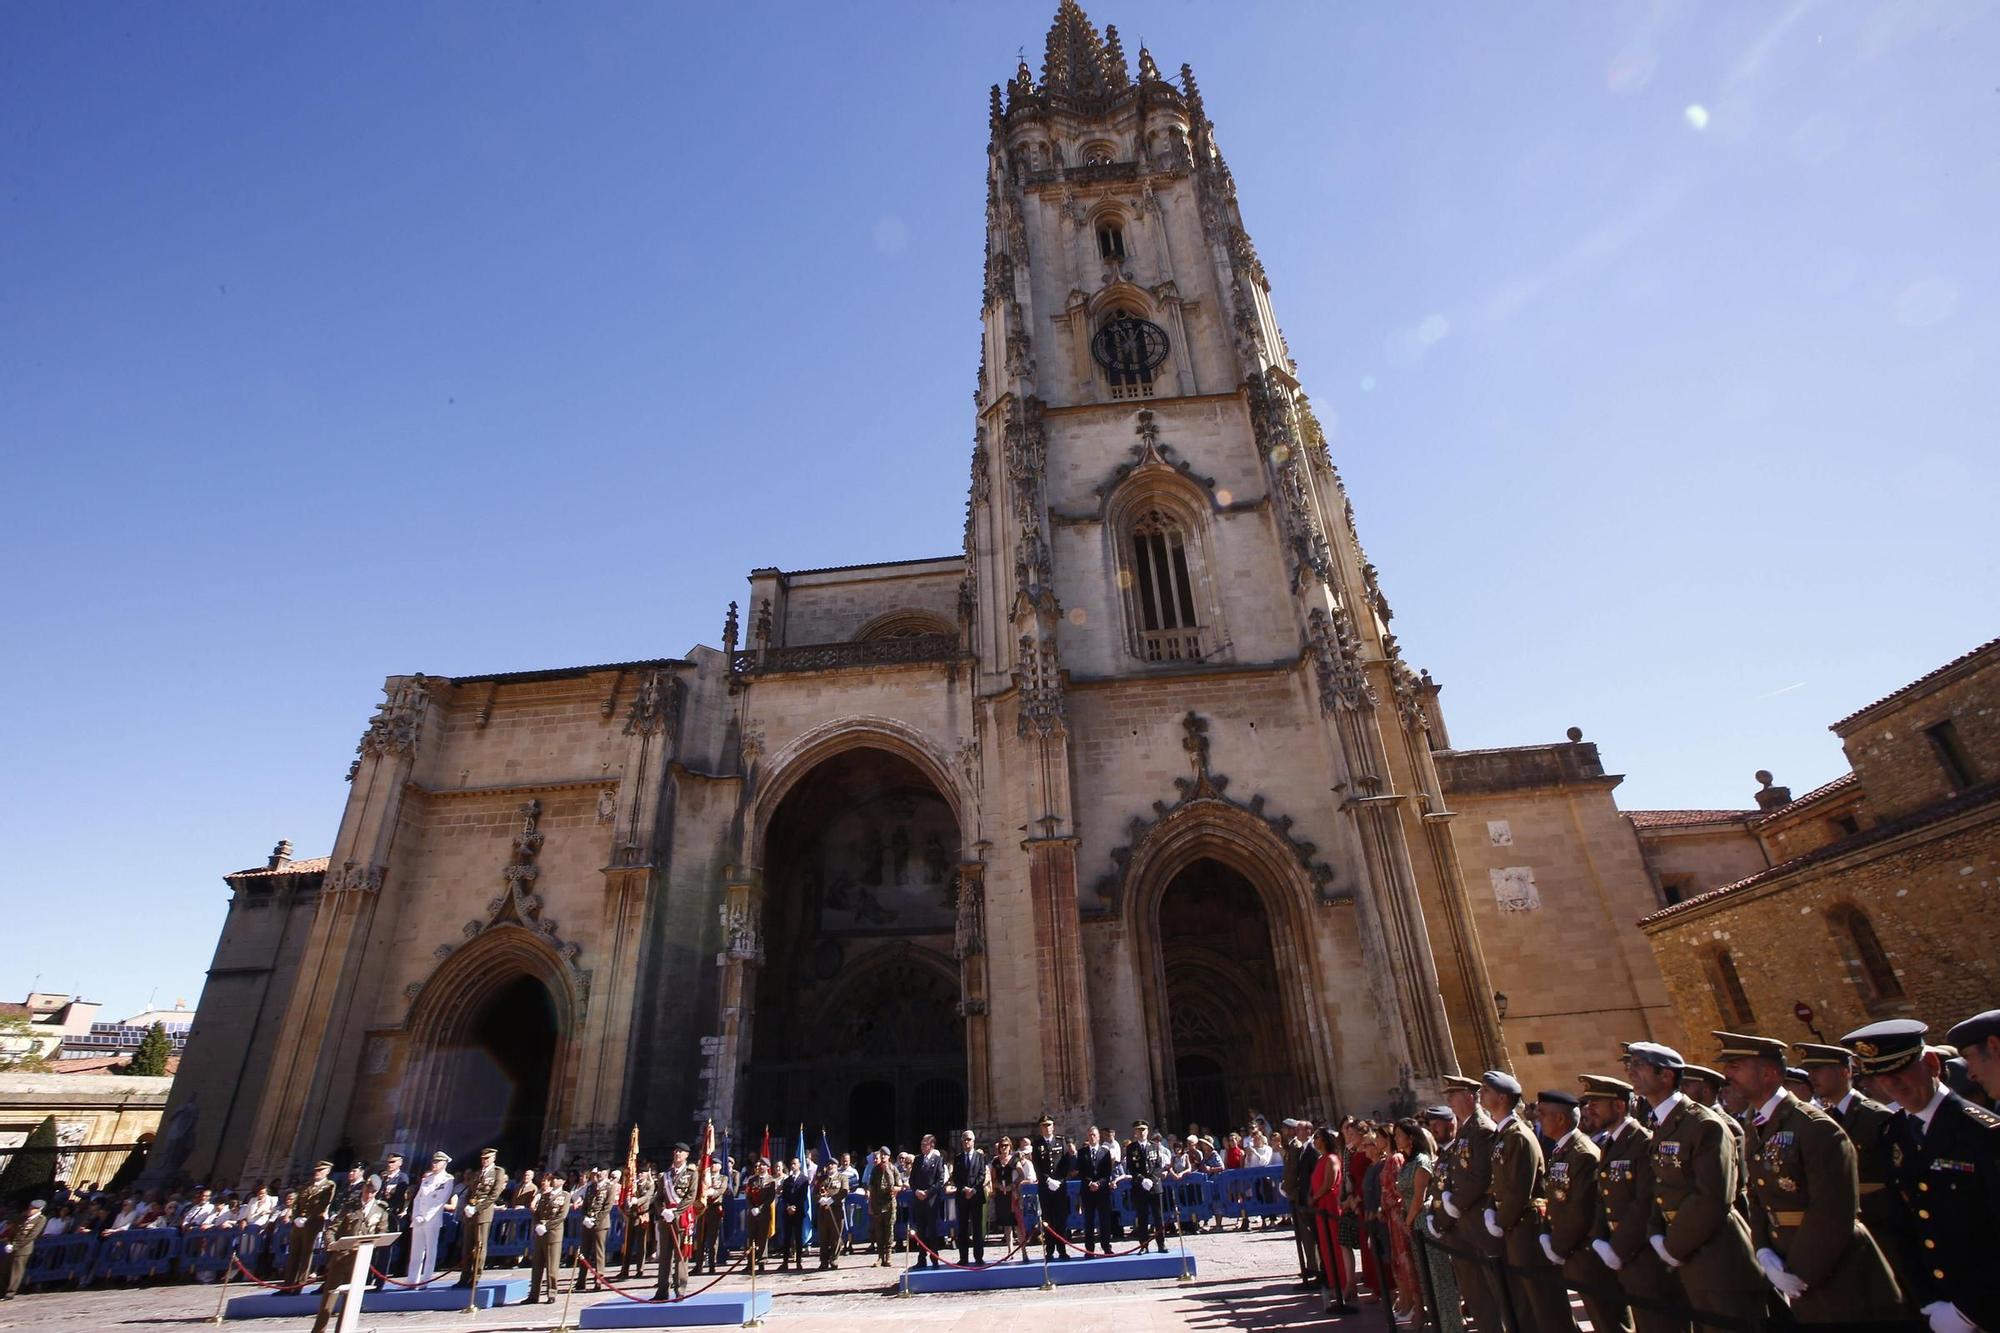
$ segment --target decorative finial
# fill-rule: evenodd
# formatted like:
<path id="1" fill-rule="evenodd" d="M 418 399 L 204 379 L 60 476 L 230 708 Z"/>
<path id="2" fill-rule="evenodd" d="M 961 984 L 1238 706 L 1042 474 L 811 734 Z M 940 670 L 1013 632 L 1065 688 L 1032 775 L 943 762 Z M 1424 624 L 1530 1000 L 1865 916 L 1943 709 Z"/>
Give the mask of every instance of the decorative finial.
<path id="1" fill-rule="evenodd" d="M 990 99 L 989 116 L 990 124 L 996 128 L 1000 125 L 1003 118 L 1003 111 L 1002 94 L 1000 85 L 995 84 L 990 87 Z"/>
<path id="2" fill-rule="evenodd" d="M 1138 72 L 1141 83 L 1162 81 L 1162 76 L 1154 58 L 1142 41 L 1139 49 Z"/>
<path id="3" fill-rule="evenodd" d="M 1105 31 L 1105 44 L 1108 80 L 1113 91 L 1120 91 L 1129 86 L 1130 80 L 1126 58 L 1115 25 L 1107 25 Z"/>
<path id="4" fill-rule="evenodd" d="M 277 870 L 288 864 L 292 860 L 293 844 L 288 840 L 280 840 L 275 846 L 268 863 L 268 869 Z"/>
<path id="5" fill-rule="evenodd" d="M 1583 739 L 1584 734 L 1580 727 L 1572 726 L 1566 732 L 1567 739 L 1572 743 L 1580 743 Z"/>
<path id="6" fill-rule="evenodd" d="M 738 603 L 732 599 L 728 604 L 723 631 L 723 649 L 725 657 L 731 656 L 735 652 L 739 636 Z"/>
<path id="7" fill-rule="evenodd" d="M 1754 775 L 1755 780 L 1763 787 L 1769 787 L 1773 784 L 1774 778 L 1772 773 L 1767 770 L 1758 770 Z"/>
<path id="8" fill-rule="evenodd" d="M 759 607 L 754 628 L 755 639 L 760 649 L 768 646 L 773 630 L 773 610 L 770 598 L 763 598 Z"/>

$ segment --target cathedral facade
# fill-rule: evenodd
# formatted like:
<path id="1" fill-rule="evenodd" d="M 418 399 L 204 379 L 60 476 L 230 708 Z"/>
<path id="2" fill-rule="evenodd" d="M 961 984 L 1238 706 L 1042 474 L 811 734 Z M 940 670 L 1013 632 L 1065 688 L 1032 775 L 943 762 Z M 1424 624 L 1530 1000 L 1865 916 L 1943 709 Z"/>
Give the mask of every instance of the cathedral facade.
<path id="1" fill-rule="evenodd" d="M 1293 361 L 1192 70 L 1171 77 L 1062 0 L 1038 75 L 1024 63 L 991 97 L 981 344 L 962 552 L 858 567 L 753 572 L 720 637 L 680 658 L 480 676 L 393 676 L 362 738 L 331 855 L 233 874 L 231 908 L 176 1091 L 189 1141 L 171 1147 L 192 1173 L 267 1179 L 347 1144 L 365 1155 L 500 1146 L 509 1165 L 608 1153 L 636 1123 L 655 1145 L 710 1119 L 739 1135 L 804 1123 L 854 1146 L 1028 1123 L 1046 1109 L 1067 1124 L 1386 1112 L 1432 1097 L 1443 1074 L 1498 1066 L 1555 1079 L 1615 1059 L 1617 1040 L 1678 1035 L 1637 919 L 1661 904 L 1593 746 L 1580 740 L 1483 752 L 1450 749 L 1435 684 L 1403 660 L 1383 589 Z"/>

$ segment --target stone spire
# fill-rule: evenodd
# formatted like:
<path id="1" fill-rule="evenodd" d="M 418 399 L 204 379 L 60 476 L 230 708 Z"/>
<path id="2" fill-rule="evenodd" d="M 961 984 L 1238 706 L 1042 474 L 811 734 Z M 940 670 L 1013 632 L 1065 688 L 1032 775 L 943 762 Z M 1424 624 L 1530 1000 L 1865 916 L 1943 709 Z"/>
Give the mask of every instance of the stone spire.
<path id="1" fill-rule="evenodd" d="M 1130 81 L 1126 57 L 1115 25 L 1107 25 L 1105 31 L 1105 45 L 1109 85 L 1112 92 L 1120 92 L 1130 86 Z"/>
<path id="2" fill-rule="evenodd" d="M 1153 56 L 1142 42 L 1139 53 L 1138 68 L 1138 78 L 1141 83 L 1156 82 L 1162 81 L 1161 72 Z"/>
<path id="3" fill-rule="evenodd" d="M 1112 58 L 1103 39 L 1076 0 L 1062 0 L 1047 37 L 1041 90 L 1055 96 L 1092 100 L 1107 98 L 1115 89 L 1110 67 Z M 1125 82 L 1122 56 L 1119 60 L 1118 82 Z"/>

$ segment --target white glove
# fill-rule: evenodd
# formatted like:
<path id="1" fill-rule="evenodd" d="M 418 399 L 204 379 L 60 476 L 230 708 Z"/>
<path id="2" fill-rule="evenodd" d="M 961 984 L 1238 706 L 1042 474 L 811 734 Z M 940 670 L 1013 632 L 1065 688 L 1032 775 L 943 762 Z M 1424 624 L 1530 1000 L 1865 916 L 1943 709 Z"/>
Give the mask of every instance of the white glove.
<path id="1" fill-rule="evenodd" d="M 1461 1211 L 1456 1205 L 1450 1193 L 1446 1192 L 1442 1197 L 1443 1206 L 1448 1216 L 1455 1220 L 1461 1216 Z"/>
<path id="2" fill-rule="evenodd" d="M 1622 1262 L 1608 1241 L 1603 1239 L 1599 1239 L 1592 1242 L 1592 1249 L 1609 1269 L 1615 1272 L 1622 1268 Z"/>
<path id="3" fill-rule="evenodd" d="M 596 1224 L 593 1218 L 586 1216 L 581 1219 L 581 1225 L 586 1229 L 594 1229 Z"/>
<path id="4" fill-rule="evenodd" d="M 1426 1212 L 1424 1219 L 1424 1225 L 1426 1230 L 1433 1239 L 1442 1239 L 1435 1223 L 1435 1215 Z"/>
<path id="5" fill-rule="evenodd" d="M 1756 1251 L 1756 1257 L 1767 1278 L 1788 1304 L 1804 1293 L 1808 1286 L 1804 1281 L 1788 1271 L 1782 1257 L 1770 1248 L 1761 1248 Z"/>
<path id="6" fill-rule="evenodd" d="M 470 1204 L 465 1204 L 462 1210 L 463 1216 L 470 1218 L 475 1214 L 475 1207 Z"/>
<path id="7" fill-rule="evenodd" d="M 1483 1219 L 1485 1227 L 1489 1234 L 1497 1238 L 1504 1238 L 1505 1233 L 1498 1223 L 1496 1210 L 1489 1208 L 1484 1211 Z"/>
<path id="8" fill-rule="evenodd" d="M 0 1246 L 0 1252 L 8 1254 L 12 1254 L 15 1248 L 12 1242 Z"/>
<path id="9" fill-rule="evenodd" d="M 547 1223 L 535 1223 L 534 1233 L 538 1238 L 547 1235 Z"/>
<path id="10" fill-rule="evenodd" d="M 1551 1264 L 1560 1267 L 1563 1261 L 1557 1255 L 1553 1248 L 1551 1237 L 1549 1233 L 1542 1233 L 1539 1237 L 1541 1248 Z"/>
<path id="11" fill-rule="evenodd" d="M 305 1224 L 305 1219 L 301 1218 L 294 1218 L 292 1224 L 296 1227 L 302 1228 Z"/>
<path id="12" fill-rule="evenodd" d="M 1670 1269 L 1677 1269 L 1682 1266 L 1680 1261 L 1675 1260 L 1667 1249 L 1664 1235 L 1654 1234 L 1649 1236 L 1650 1243 L 1655 1251 Z"/>
<path id="13" fill-rule="evenodd" d="M 1140 1184 L 1142 1189 L 1149 1191 L 1154 1188 L 1154 1182 L 1150 1179 L 1141 1179 Z"/>
<path id="14" fill-rule="evenodd" d="M 1940 1301 L 1922 1308 L 1922 1313 L 1929 1321 L 1933 1333 L 1977 1333 L 1977 1326 L 1968 1320 L 1952 1302 Z"/>

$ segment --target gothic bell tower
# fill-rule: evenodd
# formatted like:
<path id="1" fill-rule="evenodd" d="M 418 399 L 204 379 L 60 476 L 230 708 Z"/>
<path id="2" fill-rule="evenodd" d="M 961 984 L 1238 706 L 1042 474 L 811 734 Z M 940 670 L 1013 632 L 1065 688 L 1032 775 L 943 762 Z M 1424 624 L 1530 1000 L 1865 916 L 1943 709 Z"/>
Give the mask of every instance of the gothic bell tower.
<path id="1" fill-rule="evenodd" d="M 1019 830 L 1021 908 L 1034 924 L 1032 988 L 1039 998 L 1041 1081 L 1048 1106 L 1085 1105 L 1145 1076 L 1155 1109 L 1172 1103 L 1171 958 L 1147 942 L 1159 915 L 1147 860 L 1177 837 L 1250 865 L 1258 826 L 1277 832 L 1262 881 L 1280 970 L 1301 969 L 1313 992 L 1286 1029 L 1334 1052 L 1297 1078 L 1302 1096 L 1329 1112 L 1366 1079 L 1423 1090 L 1462 1064 L 1490 1068 L 1506 1058 L 1431 752 L 1436 690 L 1402 660 L 1376 573 L 1357 542 L 1346 492 L 1276 321 L 1269 282 L 1239 212 L 1236 187 L 1189 65 L 1170 81 L 1143 46 L 1132 70 L 1115 27 L 1098 30 L 1074 0 L 1061 0 L 1038 75 L 1025 63 L 991 92 L 982 335 L 961 612 L 978 666 L 974 681 L 990 827 Z M 1343 1051 L 1343 1033 L 1387 1035 L 1383 1068 Z M 1004 912 L 1011 846 L 993 854 L 992 902 Z M 1130 1066 L 1115 1033 L 1145 1033 L 1149 1066 Z"/>

